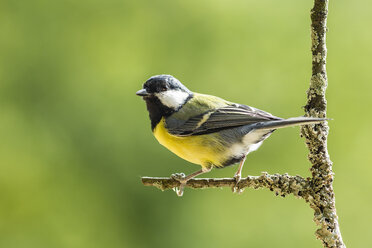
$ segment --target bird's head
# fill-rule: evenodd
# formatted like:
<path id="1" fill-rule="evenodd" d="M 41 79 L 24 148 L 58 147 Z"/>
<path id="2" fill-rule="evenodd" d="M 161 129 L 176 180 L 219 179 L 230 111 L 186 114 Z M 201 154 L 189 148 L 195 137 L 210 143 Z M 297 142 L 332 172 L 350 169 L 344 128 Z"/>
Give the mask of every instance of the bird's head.
<path id="1" fill-rule="evenodd" d="M 156 107 L 163 109 L 167 112 L 172 112 L 176 111 L 189 100 L 193 96 L 192 92 L 185 87 L 179 80 L 170 75 L 158 75 L 150 78 L 145 82 L 142 89 L 136 92 L 137 96 L 142 96 L 149 106 L 149 102 L 153 106 L 154 104 L 159 106 Z"/>

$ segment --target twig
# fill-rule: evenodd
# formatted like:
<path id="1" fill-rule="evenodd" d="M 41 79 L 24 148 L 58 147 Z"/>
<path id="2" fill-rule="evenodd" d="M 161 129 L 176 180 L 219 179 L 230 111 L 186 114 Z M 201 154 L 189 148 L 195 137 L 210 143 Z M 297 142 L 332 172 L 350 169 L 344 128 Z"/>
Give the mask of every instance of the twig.
<path id="1" fill-rule="evenodd" d="M 278 195 L 285 196 L 289 194 L 292 194 L 298 197 L 306 199 L 312 194 L 310 184 L 310 179 L 305 179 L 300 176 L 290 176 L 287 174 L 282 175 L 278 174 L 270 175 L 265 172 L 263 172 L 261 176 L 249 176 L 246 178 L 242 178 L 237 185 L 235 178 L 202 178 L 192 179 L 188 181 L 186 187 L 197 189 L 207 188 L 234 187 L 235 184 L 238 190 L 242 190 L 245 188 L 252 188 L 254 189 L 267 188 L 274 192 Z M 173 189 L 171 188 L 179 187 L 180 182 L 172 178 L 156 177 L 142 177 L 142 183 L 146 186 L 154 186 L 162 190 Z"/>

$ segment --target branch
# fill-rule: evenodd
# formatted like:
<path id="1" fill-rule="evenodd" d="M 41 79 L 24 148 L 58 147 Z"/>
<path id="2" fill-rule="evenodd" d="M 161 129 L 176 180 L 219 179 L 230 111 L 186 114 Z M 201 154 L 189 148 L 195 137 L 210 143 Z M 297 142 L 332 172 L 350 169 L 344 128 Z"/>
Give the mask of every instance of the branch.
<path id="1" fill-rule="evenodd" d="M 300 176 L 290 176 L 287 174 L 282 175 L 278 174 L 270 175 L 265 172 L 263 172 L 261 176 L 249 176 L 246 178 L 242 178 L 236 186 L 236 181 L 234 178 L 204 178 L 192 179 L 187 182 L 186 187 L 197 189 L 210 188 L 230 187 L 231 188 L 235 186 L 238 190 L 242 190 L 245 188 L 251 188 L 255 189 L 266 188 L 276 193 L 276 195 L 285 196 L 289 194 L 292 194 L 297 197 L 307 199 L 305 200 L 311 199 L 313 194 L 311 188 L 310 179 L 305 179 Z M 154 186 L 162 190 L 172 189 L 180 186 L 180 182 L 172 178 L 156 177 L 142 177 L 142 183 L 146 186 Z"/>
<path id="2" fill-rule="evenodd" d="M 273 191 L 278 195 L 284 196 L 291 194 L 304 199 L 314 211 L 314 221 L 320 227 L 316 232 L 317 238 L 321 240 L 324 247 L 346 247 L 343 242 L 339 227 L 335 204 L 335 197 L 332 184 L 334 179 L 334 175 L 332 169 L 332 163 L 329 157 L 327 146 L 327 140 L 329 128 L 326 122 L 320 124 L 303 126 L 301 130 L 301 135 L 305 137 L 309 152 L 308 158 L 312 164 L 311 170 L 312 178 L 305 179 L 299 176 L 279 175 L 280 174 L 269 175 L 265 172 L 260 176 L 256 177 L 252 176 L 243 179 L 238 183 L 237 188 L 242 190 L 249 187 L 254 189 L 267 188 Z M 307 92 L 307 103 L 305 107 L 305 112 L 307 116 L 318 117 L 326 117 L 326 110 L 327 104 L 325 96 L 327 85 L 326 60 L 327 51 L 326 46 L 326 40 L 328 5 L 328 0 L 314 0 L 314 6 L 311 11 L 312 67 L 312 74 L 310 82 L 310 86 Z M 189 181 L 186 186 L 192 188 L 235 187 L 235 179 L 225 178 L 221 179 L 193 179 Z M 180 186 L 177 180 L 169 178 L 156 178 L 142 177 L 143 184 L 147 186 L 155 186 L 162 190 L 174 188 Z"/>
<path id="3" fill-rule="evenodd" d="M 314 210 L 314 221 L 320 228 L 316 231 L 316 235 L 323 243 L 323 247 L 345 247 L 339 228 L 338 219 L 335 206 L 335 197 L 332 185 L 333 179 L 332 163 L 329 157 L 327 146 L 327 139 L 329 128 L 326 122 L 312 126 L 303 126 L 300 133 L 305 137 L 309 152 L 308 158 L 312 164 L 311 170 L 312 174 L 312 187 L 315 193 L 314 201 L 310 201 L 310 205 Z M 310 82 L 310 86 L 307 92 L 307 103 L 305 107 L 306 116 L 321 117 L 325 117 L 327 104 L 325 96 L 325 92 L 327 87 L 326 58 L 327 53 L 326 42 L 328 4 L 328 0 L 314 0 L 314 6 L 311 12 L 312 66 L 312 76 Z"/>

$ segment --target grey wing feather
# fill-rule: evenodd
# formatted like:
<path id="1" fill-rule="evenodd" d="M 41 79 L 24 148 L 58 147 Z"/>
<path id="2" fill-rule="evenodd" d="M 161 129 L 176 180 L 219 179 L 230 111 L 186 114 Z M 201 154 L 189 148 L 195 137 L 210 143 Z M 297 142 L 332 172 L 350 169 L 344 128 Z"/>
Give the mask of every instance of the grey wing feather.
<path id="1" fill-rule="evenodd" d="M 215 110 L 206 112 L 202 114 L 192 117 L 185 121 L 176 123 L 176 121 L 170 119 L 167 124 L 167 128 L 169 132 L 176 135 L 185 136 L 206 134 L 220 131 L 226 129 L 242 126 L 270 121 L 278 120 L 282 120 L 281 118 L 270 115 L 272 114 L 244 105 L 235 104 L 220 108 Z"/>

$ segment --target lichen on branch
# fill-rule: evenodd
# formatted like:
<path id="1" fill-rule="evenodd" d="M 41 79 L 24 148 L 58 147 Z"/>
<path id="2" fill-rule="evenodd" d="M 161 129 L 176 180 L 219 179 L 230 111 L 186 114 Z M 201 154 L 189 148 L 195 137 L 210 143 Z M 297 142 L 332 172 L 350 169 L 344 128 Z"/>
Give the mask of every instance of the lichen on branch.
<path id="1" fill-rule="evenodd" d="M 284 196 L 291 194 L 299 198 L 303 198 L 307 199 L 309 195 L 311 195 L 310 179 L 306 179 L 300 176 L 291 176 L 287 174 L 280 175 L 280 174 L 269 175 L 268 173 L 264 172 L 259 176 L 249 176 L 240 180 L 237 185 L 235 178 L 198 178 L 192 179 L 187 182 L 186 187 L 197 189 L 210 188 L 230 187 L 231 188 L 235 187 L 239 191 L 243 190 L 246 188 L 251 188 L 255 189 L 266 188 L 272 191 L 277 195 Z M 142 183 L 146 186 L 154 186 L 162 190 L 172 189 L 180 186 L 180 183 L 176 179 L 163 177 L 142 177 Z"/>
<path id="2" fill-rule="evenodd" d="M 334 174 L 332 168 L 332 162 L 330 159 L 327 148 L 327 140 L 329 129 L 328 124 L 325 122 L 312 126 L 303 126 L 301 130 L 301 135 L 305 138 L 305 142 L 309 150 L 308 158 L 312 165 L 310 169 L 312 175 L 311 182 L 315 200 L 309 201 L 311 207 L 314 211 L 314 221 L 319 227 L 316 233 L 316 237 L 322 241 L 324 247 L 345 247 L 342 238 L 338 222 L 335 205 L 335 197 L 332 184 L 334 179 Z M 325 94 L 328 83 L 326 68 L 326 59 L 327 55 L 326 40 L 327 25 L 328 5 L 328 0 L 314 0 L 314 5 L 311 11 L 311 38 L 312 44 L 311 48 L 312 56 L 312 74 L 309 88 L 307 92 L 307 103 L 305 106 L 305 112 L 306 116 L 319 117 L 326 117 L 327 102 Z"/>

